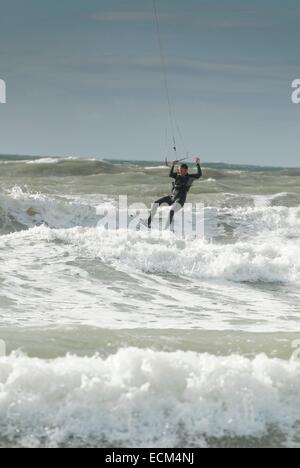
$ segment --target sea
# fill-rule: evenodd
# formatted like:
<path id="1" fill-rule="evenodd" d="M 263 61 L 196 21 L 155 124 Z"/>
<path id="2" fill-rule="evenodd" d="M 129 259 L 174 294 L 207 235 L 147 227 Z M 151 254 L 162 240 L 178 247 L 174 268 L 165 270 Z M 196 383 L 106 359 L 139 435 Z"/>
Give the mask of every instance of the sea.
<path id="1" fill-rule="evenodd" d="M 3 155 L 0 161 L 0 447 L 152 447 L 156 448 L 263 447 L 300 447 L 300 169 L 240 166 L 211 163 L 203 165 L 203 178 L 195 183 L 189 194 L 189 203 L 203 205 L 205 236 L 180 235 L 172 230 L 155 228 L 151 231 L 101 225 L 102 213 L 113 214 L 121 197 L 128 197 L 128 204 L 142 203 L 149 208 L 154 200 L 171 192 L 167 169 L 161 163 L 94 159 L 8 156 Z M 139 216 L 146 219 L 147 213 L 141 211 Z"/>

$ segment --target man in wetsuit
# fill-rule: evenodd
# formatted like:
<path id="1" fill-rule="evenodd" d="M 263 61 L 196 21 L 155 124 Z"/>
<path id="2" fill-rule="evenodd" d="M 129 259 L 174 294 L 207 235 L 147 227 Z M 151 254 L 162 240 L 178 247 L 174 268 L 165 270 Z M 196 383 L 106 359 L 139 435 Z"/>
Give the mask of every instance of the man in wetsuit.
<path id="1" fill-rule="evenodd" d="M 175 166 L 177 165 L 177 161 L 174 161 L 172 166 L 171 171 L 169 176 L 174 179 L 172 194 L 168 196 L 162 198 L 156 201 L 153 206 L 150 216 L 148 220 L 148 226 L 151 230 L 152 221 L 156 214 L 158 207 L 166 205 L 171 207 L 169 222 L 169 226 L 172 225 L 175 213 L 179 211 L 184 207 L 187 197 L 189 191 L 195 180 L 202 178 L 202 171 L 200 165 L 200 159 L 197 157 L 196 162 L 198 171 L 197 174 L 190 175 L 188 171 L 188 167 L 186 164 L 182 164 L 178 173 L 175 172 Z"/>

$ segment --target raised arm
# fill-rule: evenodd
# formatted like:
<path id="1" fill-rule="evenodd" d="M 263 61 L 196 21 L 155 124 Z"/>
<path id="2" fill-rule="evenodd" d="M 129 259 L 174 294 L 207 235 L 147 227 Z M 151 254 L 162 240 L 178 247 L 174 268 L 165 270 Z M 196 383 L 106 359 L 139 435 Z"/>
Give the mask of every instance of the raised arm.
<path id="1" fill-rule="evenodd" d="M 197 174 L 196 174 L 189 176 L 195 179 L 199 179 L 201 178 L 203 174 L 202 175 L 202 170 L 200 164 L 200 160 L 198 157 L 196 160 L 197 170 Z"/>
<path id="2" fill-rule="evenodd" d="M 175 179 L 177 178 L 177 172 L 175 172 L 175 168 L 177 163 L 177 161 L 174 161 L 172 165 L 171 170 L 169 176 L 169 177 Z"/>

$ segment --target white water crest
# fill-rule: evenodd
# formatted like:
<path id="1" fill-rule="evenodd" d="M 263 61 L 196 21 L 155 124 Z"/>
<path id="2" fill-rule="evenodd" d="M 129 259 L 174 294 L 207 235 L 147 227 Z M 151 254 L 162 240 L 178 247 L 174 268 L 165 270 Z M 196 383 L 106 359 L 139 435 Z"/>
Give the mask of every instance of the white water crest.
<path id="1" fill-rule="evenodd" d="M 122 230 L 116 231 L 94 228 L 52 229 L 42 226 L 0 237 L 3 282 L 2 291 L 10 311 L 3 309 L 2 317 L 3 323 L 14 323 L 22 320 L 22 324 L 47 323 L 77 323 L 116 327 L 180 327 L 199 326 L 211 329 L 278 330 L 300 330 L 298 315 L 300 268 L 297 245 L 285 241 L 278 245 L 244 242 L 232 244 L 216 245 L 202 241 L 191 242 L 178 239 L 171 233 L 146 233 Z M 20 299 L 22 304 L 22 314 L 18 306 Z"/>
<path id="2" fill-rule="evenodd" d="M 69 355 L 64 358 L 48 361 L 16 355 L 0 359 L 0 427 L 1 439 L 13 445 L 28 447 L 51 446 L 73 446 L 170 447 L 202 447 L 221 444 L 227 438 L 232 445 L 236 437 L 241 441 L 266 439 L 264 444 L 297 445 L 299 440 L 300 408 L 300 364 L 295 361 L 288 362 L 259 355 L 253 359 L 237 356 L 219 357 L 188 352 L 165 353 L 128 348 L 121 350 L 107 358 L 81 358 Z"/>

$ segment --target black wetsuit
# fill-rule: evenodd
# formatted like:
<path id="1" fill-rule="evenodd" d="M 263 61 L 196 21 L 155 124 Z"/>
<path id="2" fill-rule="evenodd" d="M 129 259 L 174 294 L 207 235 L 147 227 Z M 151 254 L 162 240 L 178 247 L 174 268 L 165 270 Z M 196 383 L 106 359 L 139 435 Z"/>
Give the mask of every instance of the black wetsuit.
<path id="1" fill-rule="evenodd" d="M 156 201 L 153 208 L 148 221 L 148 225 L 151 229 L 152 220 L 156 213 L 158 207 L 162 205 L 166 205 L 171 206 L 177 204 L 183 208 L 186 202 L 187 195 L 194 182 L 202 177 L 202 171 L 199 163 L 197 166 L 198 174 L 182 176 L 175 173 L 175 166 L 172 166 L 169 176 L 174 179 L 173 186 L 172 194 L 168 196 L 162 198 Z M 174 208 L 170 213 L 170 225 L 172 224 L 175 212 Z"/>

